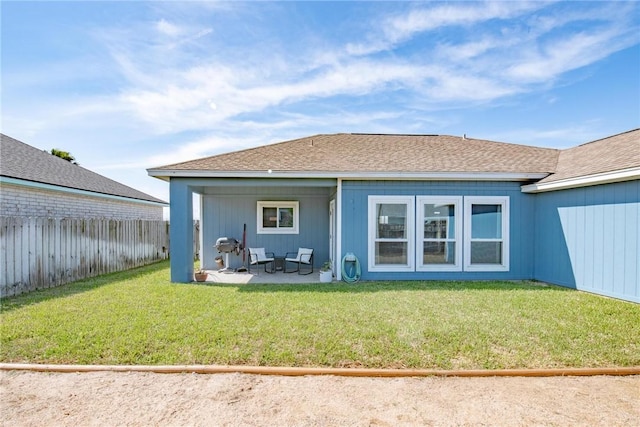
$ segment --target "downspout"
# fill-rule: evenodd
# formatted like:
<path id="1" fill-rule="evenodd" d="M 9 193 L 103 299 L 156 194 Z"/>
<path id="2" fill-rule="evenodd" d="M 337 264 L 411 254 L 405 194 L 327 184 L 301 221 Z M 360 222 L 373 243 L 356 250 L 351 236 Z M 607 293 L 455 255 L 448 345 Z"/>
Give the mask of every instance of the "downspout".
<path id="1" fill-rule="evenodd" d="M 204 231 L 204 198 L 203 193 L 198 193 L 199 203 L 199 227 L 198 231 L 199 233 L 198 237 L 199 241 L 199 249 L 198 256 L 199 264 L 201 269 L 206 268 L 205 263 L 204 252 L 204 237 L 203 239 Z M 213 269 L 213 263 L 212 266 Z"/>
<path id="2" fill-rule="evenodd" d="M 337 177 L 336 214 L 336 252 L 335 256 L 336 260 L 342 260 L 342 179 Z M 341 268 L 334 267 L 335 269 L 336 279 L 338 282 L 342 280 Z"/>

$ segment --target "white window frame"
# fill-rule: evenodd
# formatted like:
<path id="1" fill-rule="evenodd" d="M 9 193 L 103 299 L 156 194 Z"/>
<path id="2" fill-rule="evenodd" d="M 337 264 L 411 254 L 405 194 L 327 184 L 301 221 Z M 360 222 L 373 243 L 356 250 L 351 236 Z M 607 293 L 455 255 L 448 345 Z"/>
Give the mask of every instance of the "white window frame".
<path id="1" fill-rule="evenodd" d="M 509 209 L 509 196 L 464 196 L 464 271 L 485 271 L 489 272 L 494 271 L 509 271 L 509 260 L 510 256 L 509 243 L 509 220 L 510 216 Z M 502 213 L 501 217 L 502 221 L 501 226 L 502 237 L 499 239 L 472 239 L 471 227 L 472 211 L 472 206 L 478 204 L 501 205 L 502 209 Z M 502 242 L 502 262 L 499 264 L 471 264 L 471 243 L 480 241 L 498 241 Z"/>
<path id="2" fill-rule="evenodd" d="M 462 202 L 464 197 L 460 196 L 416 196 L 417 209 L 416 218 L 416 231 L 415 235 L 416 245 L 416 249 L 415 253 L 416 259 L 416 271 L 462 271 L 463 235 Z M 424 227 L 424 204 L 439 204 L 454 205 L 455 213 L 455 227 L 454 232 L 455 238 L 439 239 L 426 239 L 430 241 L 451 242 L 455 242 L 455 253 L 454 264 L 423 264 Z"/>
<path id="3" fill-rule="evenodd" d="M 257 234 L 299 234 L 299 201 L 257 201 Z M 263 208 L 277 208 L 278 212 L 280 208 L 293 208 L 293 227 L 280 228 L 278 223 L 279 219 L 277 220 L 277 228 L 265 227 L 263 225 Z M 276 216 L 279 218 L 279 214 Z"/>
<path id="4" fill-rule="evenodd" d="M 415 213 L 415 196 L 398 196 L 370 195 L 368 198 L 368 271 L 375 272 L 383 272 L 414 271 L 415 253 L 415 221 L 414 217 Z M 406 229 L 406 238 L 402 240 L 396 239 L 380 239 L 376 238 L 377 222 L 377 211 L 376 206 L 379 204 L 406 204 L 407 208 Z M 406 241 L 407 245 L 407 265 L 389 264 L 375 264 L 375 246 L 376 242 L 384 242 L 387 241 Z"/>

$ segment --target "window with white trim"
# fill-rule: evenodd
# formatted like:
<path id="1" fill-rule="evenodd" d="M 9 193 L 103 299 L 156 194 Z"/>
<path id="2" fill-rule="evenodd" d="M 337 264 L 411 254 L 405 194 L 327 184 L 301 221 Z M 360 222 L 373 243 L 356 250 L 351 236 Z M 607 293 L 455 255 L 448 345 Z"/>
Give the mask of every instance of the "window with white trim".
<path id="1" fill-rule="evenodd" d="M 417 251 L 416 255 L 417 261 L 416 271 L 462 271 L 462 247 L 461 243 L 462 233 L 461 209 L 462 205 L 462 197 L 416 196 L 417 210 L 416 233 Z"/>
<path id="2" fill-rule="evenodd" d="M 464 271 L 509 271 L 509 197 L 470 196 L 464 198 L 464 226 L 465 230 L 464 237 Z"/>
<path id="3" fill-rule="evenodd" d="M 369 196 L 368 202 L 369 228 L 369 271 L 413 271 L 414 267 L 414 196 Z"/>
<path id="4" fill-rule="evenodd" d="M 509 271 L 509 196 L 368 196 L 368 270 L 382 272 L 408 271 Z"/>
<path id="5" fill-rule="evenodd" d="M 299 234 L 299 202 L 295 201 L 257 201 L 257 234 Z"/>

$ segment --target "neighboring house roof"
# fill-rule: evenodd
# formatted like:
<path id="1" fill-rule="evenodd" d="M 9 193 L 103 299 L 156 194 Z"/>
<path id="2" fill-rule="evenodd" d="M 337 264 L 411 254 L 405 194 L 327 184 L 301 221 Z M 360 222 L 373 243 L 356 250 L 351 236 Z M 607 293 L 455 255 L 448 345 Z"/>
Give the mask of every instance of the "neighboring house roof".
<path id="1" fill-rule="evenodd" d="M 166 205 L 166 202 L 105 177 L 89 170 L 5 135 L 0 133 L 0 176 L 20 180 L 91 192 Z"/>
<path id="2" fill-rule="evenodd" d="M 532 174 L 529 178 L 539 179 L 555 171 L 559 150 L 460 137 L 439 135 L 393 135 L 341 133 L 340 134 L 318 135 L 150 169 L 148 174 L 162 178 L 177 176 L 264 176 L 270 171 L 288 174 L 303 173 L 310 176 L 342 177 L 347 176 L 386 174 L 401 176 L 408 174 L 476 174 L 480 173 L 515 174 Z"/>

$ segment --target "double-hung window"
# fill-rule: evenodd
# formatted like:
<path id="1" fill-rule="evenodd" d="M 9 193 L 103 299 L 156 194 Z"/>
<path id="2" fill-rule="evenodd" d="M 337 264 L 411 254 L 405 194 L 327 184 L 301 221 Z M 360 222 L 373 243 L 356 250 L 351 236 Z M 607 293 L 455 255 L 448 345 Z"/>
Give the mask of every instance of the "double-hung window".
<path id="1" fill-rule="evenodd" d="M 416 197 L 417 207 L 416 235 L 417 239 L 417 271 L 462 271 L 462 247 L 461 243 L 462 235 L 462 222 L 461 218 L 462 197 L 420 196 Z"/>
<path id="2" fill-rule="evenodd" d="M 465 271 L 509 271 L 509 197 L 498 197 L 470 196 L 465 198 L 465 241 L 464 245 Z"/>
<path id="3" fill-rule="evenodd" d="M 299 202 L 295 201 L 257 201 L 257 234 L 299 234 Z"/>
<path id="4" fill-rule="evenodd" d="M 413 271 L 414 265 L 414 197 L 410 196 L 369 196 L 369 270 L 374 271 Z"/>

